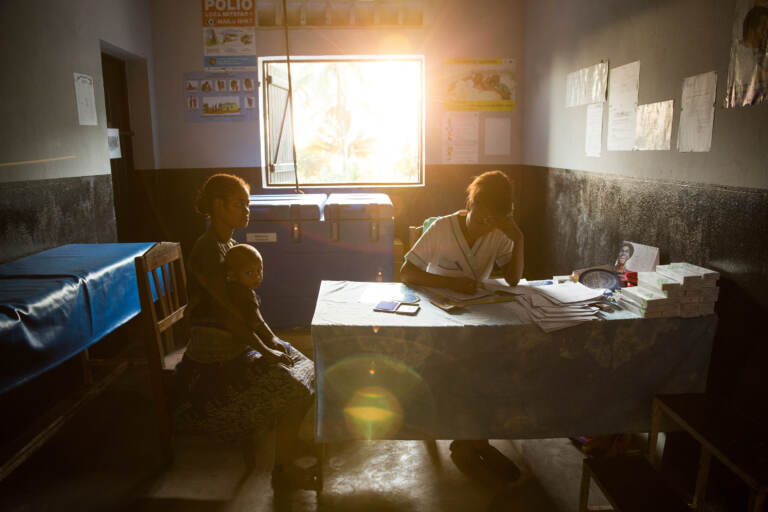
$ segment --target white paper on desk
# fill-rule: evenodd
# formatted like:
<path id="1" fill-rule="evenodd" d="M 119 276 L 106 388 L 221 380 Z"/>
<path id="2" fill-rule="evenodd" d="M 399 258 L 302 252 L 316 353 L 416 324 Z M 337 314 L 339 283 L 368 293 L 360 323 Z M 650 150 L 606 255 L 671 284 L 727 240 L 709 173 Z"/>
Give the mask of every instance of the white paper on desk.
<path id="1" fill-rule="evenodd" d="M 602 62 L 592 66 L 580 69 L 567 75 L 566 91 L 566 107 L 571 107 L 594 103 L 601 103 L 605 101 L 606 84 L 608 73 L 608 66 L 607 62 Z"/>
<path id="2" fill-rule="evenodd" d="M 711 144 L 714 114 L 714 104 L 716 97 L 717 73 L 712 71 L 683 79 L 681 110 L 677 144 L 678 152 L 706 152 L 710 150 Z"/>
<path id="3" fill-rule="evenodd" d="M 603 118 L 603 103 L 592 103 L 587 108 L 585 139 L 585 150 L 586 156 L 599 157 L 601 153 Z"/>
<path id="4" fill-rule="evenodd" d="M 635 146 L 636 150 L 670 150 L 672 118 L 673 120 L 673 100 L 668 100 L 662 102 L 640 105 L 637 112 Z"/>
<path id="5" fill-rule="evenodd" d="M 578 282 L 571 282 L 569 283 L 555 284 L 536 287 L 539 292 L 563 304 L 570 304 L 596 300 L 601 298 L 605 290 L 601 289 L 595 289 L 589 288 Z"/>
<path id="6" fill-rule="evenodd" d="M 467 294 L 444 288 L 421 287 L 419 288 L 432 297 L 438 297 L 452 300 L 458 302 L 465 302 L 484 298 L 492 296 L 494 292 L 479 287 L 474 294 Z"/>
<path id="7" fill-rule="evenodd" d="M 640 61 L 635 62 L 610 70 L 608 98 L 609 106 L 607 145 L 608 151 L 628 151 L 633 149 L 635 144 L 635 136 L 639 81 Z"/>

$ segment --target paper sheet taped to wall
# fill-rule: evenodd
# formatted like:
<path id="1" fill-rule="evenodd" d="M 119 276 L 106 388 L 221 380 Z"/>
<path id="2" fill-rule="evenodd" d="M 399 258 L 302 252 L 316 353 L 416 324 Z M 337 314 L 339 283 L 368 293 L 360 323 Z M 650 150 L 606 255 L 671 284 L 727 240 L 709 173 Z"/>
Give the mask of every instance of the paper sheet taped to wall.
<path id="1" fill-rule="evenodd" d="M 603 114 L 603 103 L 595 103 L 589 105 L 587 109 L 585 141 L 585 150 L 586 156 L 599 157 L 601 153 Z"/>
<path id="2" fill-rule="evenodd" d="M 636 133 L 635 150 L 670 150 L 671 129 L 673 114 L 673 100 L 669 100 L 650 104 L 640 105 L 637 110 L 636 127 Z"/>
<path id="3" fill-rule="evenodd" d="M 714 112 L 714 105 L 716 94 L 717 74 L 714 71 L 686 78 L 683 82 L 681 113 L 677 145 L 680 152 L 706 152 L 710 150 L 711 146 Z"/>
<path id="4" fill-rule="evenodd" d="M 443 164 L 477 163 L 479 150 L 479 112 L 448 112 L 443 115 L 442 134 Z"/>
<path id="5" fill-rule="evenodd" d="M 605 99 L 608 71 L 608 65 L 605 61 L 597 64 L 568 74 L 566 88 L 566 107 L 571 107 L 595 103 L 603 103 Z"/>
<path id="6" fill-rule="evenodd" d="M 609 81 L 609 111 L 607 145 L 608 151 L 628 151 L 633 149 L 635 145 L 635 134 L 639 81 L 640 61 L 631 63 L 611 70 Z"/>

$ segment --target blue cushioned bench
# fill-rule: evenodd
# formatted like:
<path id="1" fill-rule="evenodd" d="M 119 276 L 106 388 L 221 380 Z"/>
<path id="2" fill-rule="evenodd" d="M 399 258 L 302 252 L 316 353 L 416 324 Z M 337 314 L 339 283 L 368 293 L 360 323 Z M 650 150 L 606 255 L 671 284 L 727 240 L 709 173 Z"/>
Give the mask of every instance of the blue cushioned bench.
<path id="1" fill-rule="evenodd" d="M 134 259 L 151 247 L 153 243 L 74 244 L 65 245 L 0 265 L 0 344 L 3 356 L 0 360 L 0 394 L 8 391 L 54 367 L 86 349 L 138 314 L 140 309 Z"/>
<path id="2" fill-rule="evenodd" d="M 40 429 L 34 428 L 11 444 L 13 455 L 0 466 L 0 481 L 6 477 L 57 432 L 82 406 L 108 386 L 130 363 L 126 360 L 89 360 L 88 348 L 137 315 L 141 311 L 134 258 L 145 253 L 154 243 L 107 244 L 75 244 L 65 245 L 0 265 L 0 394 L 6 393 L 77 355 L 82 354 L 86 387 L 65 408 L 55 407 Z M 92 365 L 105 362 L 116 366 L 108 375 L 93 385 L 90 369 Z"/>

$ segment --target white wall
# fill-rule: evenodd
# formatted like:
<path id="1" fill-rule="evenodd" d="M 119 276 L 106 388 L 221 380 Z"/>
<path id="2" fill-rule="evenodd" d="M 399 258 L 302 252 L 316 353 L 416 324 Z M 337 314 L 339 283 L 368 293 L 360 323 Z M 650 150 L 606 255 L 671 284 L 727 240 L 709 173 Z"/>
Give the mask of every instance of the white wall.
<path id="1" fill-rule="evenodd" d="M 428 2 L 428 14 L 424 28 L 388 29 L 291 29 L 289 37 L 292 55 L 375 54 L 425 54 L 427 95 L 426 116 L 426 163 L 440 163 L 441 155 L 440 125 L 443 108 L 438 99 L 441 94 L 438 84 L 444 58 L 522 58 L 523 26 L 523 1 L 485 0 L 473 3 L 463 0 L 432 0 Z M 216 123 L 184 123 L 183 72 L 201 70 L 203 61 L 201 3 L 178 0 L 156 0 L 152 5 L 154 52 L 156 61 L 157 111 L 160 133 L 159 168 L 200 168 L 260 166 L 259 133 L 258 122 Z M 263 29 L 257 31 L 256 45 L 260 56 L 285 55 L 284 36 L 281 30 Z M 512 118 L 512 155 L 498 160 L 485 159 L 482 163 L 515 163 L 521 160 L 521 140 L 522 112 L 519 108 L 508 116 Z M 516 99 L 524 101 L 521 88 Z"/>
<path id="2" fill-rule="evenodd" d="M 735 0 L 635 0 L 631 2 L 616 0 L 534 0 L 527 2 L 526 19 L 525 60 L 526 103 L 524 109 L 524 164 L 609 173 L 645 178 L 656 178 L 723 185 L 768 188 L 768 104 L 727 110 L 721 107 L 726 88 Z M 584 139 L 586 107 L 565 108 L 565 86 L 567 73 L 598 63 L 602 59 L 608 60 L 611 68 L 640 60 L 639 104 L 674 99 L 675 112 L 672 131 L 672 148 L 676 147 L 682 82 L 685 77 L 714 70 L 718 73 L 717 100 L 711 152 L 703 153 L 680 153 L 676 151 L 606 152 L 605 124 L 601 158 L 589 158 L 584 155 Z M 607 105 L 604 119 L 607 124 Z"/>
<path id="3" fill-rule="evenodd" d="M 139 129 L 135 143 L 138 163 L 145 167 L 154 166 L 152 124 L 147 103 L 151 96 L 152 70 L 152 50 L 149 0 L 85 0 L 64 2 L 59 0 L 3 0 L 0 4 L 0 32 L 2 39 L 0 55 L 3 65 L 3 78 L 0 82 L 0 182 L 47 179 L 106 174 L 111 173 L 106 143 L 106 119 L 101 64 L 101 42 L 119 50 L 123 57 L 133 59 L 136 66 L 146 60 L 148 72 L 142 81 L 145 91 L 128 91 L 146 99 L 144 106 L 132 106 L 132 122 L 136 116 L 134 130 Z M 73 76 L 74 71 L 94 77 L 98 126 L 80 126 L 78 122 Z M 47 162 L 16 165 L 1 165 L 47 159 L 59 159 Z M 129 72 L 129 83 L 135 73 Z"/>

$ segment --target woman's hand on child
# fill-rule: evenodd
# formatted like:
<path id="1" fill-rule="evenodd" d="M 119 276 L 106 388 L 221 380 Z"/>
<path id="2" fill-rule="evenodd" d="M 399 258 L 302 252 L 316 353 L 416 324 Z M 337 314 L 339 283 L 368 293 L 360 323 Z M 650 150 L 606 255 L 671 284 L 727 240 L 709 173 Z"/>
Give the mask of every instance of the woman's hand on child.
<path id="1" fill-rule="evenodd" d="M 293 361 L 287 354 L 275 349 L 268 349 L 265 354 L 265 355 L 269 361 L 277 363 L 281 363 L 287 366 L 292 367 L 293 365 Z"/>

